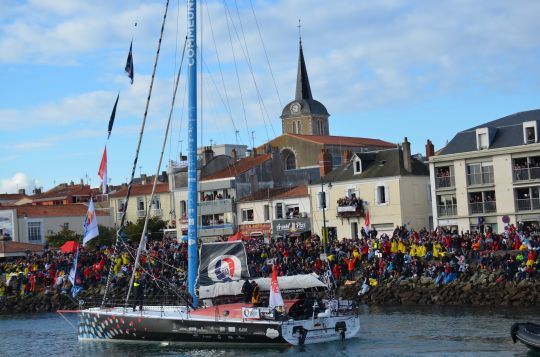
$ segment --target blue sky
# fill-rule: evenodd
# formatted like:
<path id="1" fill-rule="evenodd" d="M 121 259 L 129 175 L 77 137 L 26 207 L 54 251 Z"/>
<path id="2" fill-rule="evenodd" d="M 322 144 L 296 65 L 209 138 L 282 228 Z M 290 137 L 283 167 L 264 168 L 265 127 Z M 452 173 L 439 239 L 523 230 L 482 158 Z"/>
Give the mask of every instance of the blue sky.
<path id="1" fill-rule="evenodd" d="M 424 152 L 425 141 L 430 138 L 438 150 L 459 131 L 513 113 L 540 107 L 540 2 L 536 1 L 483 1 L 443 0 L 435 2 L 398 0 L 362 1 L 284 0 L 280 1 L 206 0 L 202 8 L 204 25 L 202 48 L 205 64 L 203 79 L 203 124 L 199 144 L 239 142 L 248 145 L 253 130 L 256 146 L 281 133 L 280 115 L 283 106 L 293 99 L 298 51 L 298 18 L 302 18 L 302 40 L 313 96 L 328 108 L 331 134 L 379 138 L 392 142 L 401 142 L 406 135 L 412 143 L 413 152 Z M 117 92 L 120 97 L 115 125 L 108 147 L 109 177 L 114 184 L 125 182 L 130 173 L 149 84 L 165 1 L 43 0 L 18 1 L 0 0 L 0 133 L 0 193 L 14 192 L 19 188 L 30 190 L 36 185 L 48 190 L 55 184 L 83 179 L 93 186 L 99 186 L 97 171 L 105 143 L 108 120 Z M 173 87 L 173 80 L 185 34 L 185 1 L 171 0 L 157 75 L 137 172 L 155 173 Z M 185 81 L 181 81 L 174 115 L 174 123 L 163 161 L 176 160 L 181 150 L 186 151 L 187 125 L 183 107 Z M 131 86 L 123 71 L 131 37 L 134 41 L 135 83 Z M 261 31 L 264 47 L 261 43 L 251 4 Z M 247 55 L 252 65 L 250 71 L 246 59 Z M 270 61 L 270 72 L 264 49 Z"/>

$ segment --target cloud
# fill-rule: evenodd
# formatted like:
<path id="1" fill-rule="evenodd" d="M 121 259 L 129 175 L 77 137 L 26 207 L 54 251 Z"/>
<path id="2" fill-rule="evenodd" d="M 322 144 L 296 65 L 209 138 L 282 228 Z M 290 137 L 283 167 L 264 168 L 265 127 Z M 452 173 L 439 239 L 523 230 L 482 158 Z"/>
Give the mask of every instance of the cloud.
<path id="1" fill-rule="evenodd" d="M 30 180 L 25 173 L 19 172 L 10 178 L 0 178 L 0 193 L 17 193 L 19 189 L 25 189 L 27 193 L 30 193 L 34 187 L 36 187 L 37 182 L 34 180 Z"/>

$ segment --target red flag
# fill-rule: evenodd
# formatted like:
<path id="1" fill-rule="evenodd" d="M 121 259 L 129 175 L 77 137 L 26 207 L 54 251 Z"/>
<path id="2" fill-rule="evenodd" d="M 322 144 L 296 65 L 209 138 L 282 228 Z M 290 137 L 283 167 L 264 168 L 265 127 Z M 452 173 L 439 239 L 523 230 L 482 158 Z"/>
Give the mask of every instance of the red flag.
<path id="1" fill-rule="evenodd" d="M 269 307 L 272 308 L 280 306 L 284 306 L 284 304 L 281 293 L 280 292 L 278 281 L 277 272 L 277 267 L 275 263 L 272 270 L 271 285 L 269 300 Z"/>
<path id="2" fill-rule="evenodd" d="M 365 222 L 365 228 L 366 226 L 369 231 L 370 221 L 369 210 L 366 211 Z"/>
<path id="3" fill-rule="evenodd" d="M 103 194 L 107 193 L 107 156 L 106 145 L 105 147 L 100 165 L 98 172 L 98 176 L 101 178 L 102 182 L 102 188 Z"/>

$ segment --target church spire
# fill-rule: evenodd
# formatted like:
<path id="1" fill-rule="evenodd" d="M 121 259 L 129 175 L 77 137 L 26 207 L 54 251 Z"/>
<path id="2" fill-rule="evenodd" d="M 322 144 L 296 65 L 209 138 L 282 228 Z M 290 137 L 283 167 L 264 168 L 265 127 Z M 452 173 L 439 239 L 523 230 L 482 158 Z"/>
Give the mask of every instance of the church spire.
<path id="1" fill-rule="evenodd" d="M 299 44 L 299 48 L 298 71 L 297 76 L 296 91 L 295 100 L 299 101 L 303 99 L 306 100 L 311 100 L 313 99 L 310 87 L 307 71 L 304 59 L 301 38 Z"/>

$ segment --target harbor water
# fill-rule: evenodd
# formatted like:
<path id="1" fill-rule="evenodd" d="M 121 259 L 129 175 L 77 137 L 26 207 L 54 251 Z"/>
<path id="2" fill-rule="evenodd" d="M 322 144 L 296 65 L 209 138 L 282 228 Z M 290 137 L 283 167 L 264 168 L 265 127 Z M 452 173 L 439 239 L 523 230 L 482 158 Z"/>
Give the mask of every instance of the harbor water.
<path id="1" fill-rule="evenodd" d="M 0 356 L 189 356 L 211 357 L 246 356 L 302 356 L 306 357 L 363 356 L 534 356 L 523 344 L 513 344 L 509 333 L 512 323 L 520 321 L 540 322 L 539 308 L 499 307 L 494 308 L 470 307 L 409 306 L 383 307 L 363 306 L 361 310 L 361 331 L 357 338 L 337 343 L 312 345 L 300 347 L 268 348 L 222 347 L 188 347 L 177 344 L 171 345 L 161 343 L 79 342 L 74 328 L 78 323 L 76 314 L 62 316 L 58 314 L 45 314 L 0 316 Z"/>

